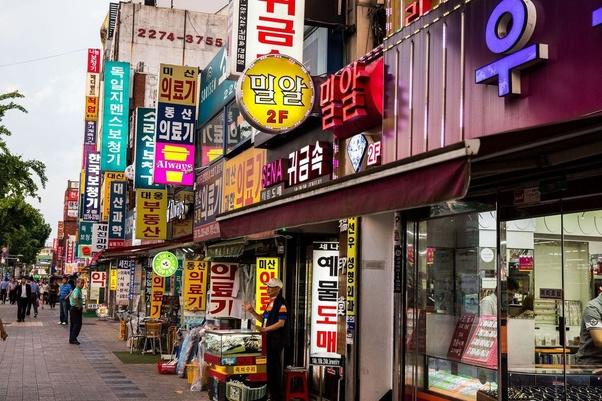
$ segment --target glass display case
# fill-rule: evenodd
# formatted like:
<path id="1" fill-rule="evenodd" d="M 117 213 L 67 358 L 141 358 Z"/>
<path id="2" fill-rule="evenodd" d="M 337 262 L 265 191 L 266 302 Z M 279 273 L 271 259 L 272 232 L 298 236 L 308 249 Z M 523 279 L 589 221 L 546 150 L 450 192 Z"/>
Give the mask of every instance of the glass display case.
<path id="1" fill-rule="evenodd" d="M 492 392 L 497 390 L 496 370 L 452 361 L 441 358 L 428 357 L 428 364 L 427 389 L 432 392 L 447 396 L 453 397 L 454 399 L 470 401 L 475 400 L 479 391 L 483 391 Z"/>
<path id="2" fill-rule="evenodd" d="M 208 353 L 221 357 L 235 356 L 243 354 L 260 354 L 262 351 L 262 336 L 260 332 L 248 330 L 208 330 L 205 334 L 206 345 Z"/>

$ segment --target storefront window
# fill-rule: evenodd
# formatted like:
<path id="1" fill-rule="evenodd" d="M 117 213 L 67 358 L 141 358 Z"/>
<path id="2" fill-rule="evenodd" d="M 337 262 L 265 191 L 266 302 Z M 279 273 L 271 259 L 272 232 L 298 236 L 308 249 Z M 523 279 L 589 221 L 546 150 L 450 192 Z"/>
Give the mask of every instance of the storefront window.
<path id="1" fill-rule="evenodd" d="M 424 394 L 436 394 L 460 400 L 476 400 L 478 391 L 494 391 L 497 387 L 497 345 L 496 250 L 496 220 L 494 211 L 451 216 L 410 223 L 407 230 L 406 292 L 405 390 L 410 399 L 427 399 Z"/>

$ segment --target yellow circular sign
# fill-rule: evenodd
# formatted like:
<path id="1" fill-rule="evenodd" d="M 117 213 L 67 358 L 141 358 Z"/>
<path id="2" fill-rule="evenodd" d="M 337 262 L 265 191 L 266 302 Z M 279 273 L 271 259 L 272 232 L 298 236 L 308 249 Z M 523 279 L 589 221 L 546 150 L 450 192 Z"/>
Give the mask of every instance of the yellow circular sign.
<path id="1" fill-rule="evenodd" d="M 312 110 L 314 101 L 314 85 L 308 71 L 301 63 L 290 57 L 277 54 L 270 54 L 259 58 L 249 65 L 243 74 L 239 79 L 237 89 L 237 101 L 243 114 L 251 125 L 261 131 L 271 133 L 285 133 L 297 127 L 304 122 Z"/>

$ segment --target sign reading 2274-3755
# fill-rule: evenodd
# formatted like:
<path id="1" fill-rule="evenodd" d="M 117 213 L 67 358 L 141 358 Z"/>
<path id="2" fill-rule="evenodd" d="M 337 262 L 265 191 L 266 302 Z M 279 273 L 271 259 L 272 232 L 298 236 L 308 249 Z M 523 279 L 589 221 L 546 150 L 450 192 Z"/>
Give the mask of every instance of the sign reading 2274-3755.
<path id="1" fill-rule="evenodd" d="M 314 86 L 310 75 L 303 65 L 294 59 L 283 55 L 272 54 L 258 58 L 245 70 L 244 74 L 239 80 L 237 90 L 237 99 L 241 111 L 251 125 L 261 131 L 271 133 L 285 133 L 297 127 L 304 122 L 313 108 L 314 98 Z"/>

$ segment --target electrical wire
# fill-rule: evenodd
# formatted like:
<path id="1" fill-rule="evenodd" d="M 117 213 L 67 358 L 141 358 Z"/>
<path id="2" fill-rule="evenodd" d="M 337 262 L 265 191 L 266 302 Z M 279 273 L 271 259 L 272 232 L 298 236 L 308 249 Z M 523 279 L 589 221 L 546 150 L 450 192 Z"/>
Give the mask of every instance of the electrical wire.
<path id="1" fill-rule="evenodd" d="M 0 64 L 0 68 L 14 66 L 19 65 L 36 62 L 59 57 L 71 54 L 80 52 L 88 50 L 85 48 L 82 49 L 73 50 L 66 52 L 57 54 L 38 58 L 26 60 L 10 63 L 4 64 Z"/>

